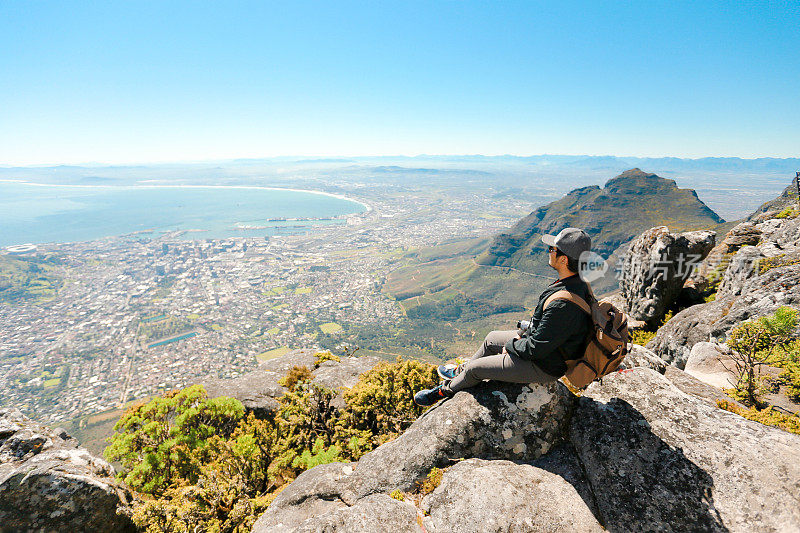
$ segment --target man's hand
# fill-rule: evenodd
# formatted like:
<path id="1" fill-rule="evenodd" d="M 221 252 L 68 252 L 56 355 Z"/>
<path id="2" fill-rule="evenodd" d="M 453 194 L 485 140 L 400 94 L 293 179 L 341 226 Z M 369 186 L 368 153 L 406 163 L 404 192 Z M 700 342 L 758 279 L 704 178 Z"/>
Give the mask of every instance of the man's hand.
<path id="1" fill-rule="evenodd" d="M 502 349 L 501 354 L 508 354 L 505 344 Z M 521 339 L 521 338 L 520 334 L 517 334 L 514 339 L 515 340 Z"/>

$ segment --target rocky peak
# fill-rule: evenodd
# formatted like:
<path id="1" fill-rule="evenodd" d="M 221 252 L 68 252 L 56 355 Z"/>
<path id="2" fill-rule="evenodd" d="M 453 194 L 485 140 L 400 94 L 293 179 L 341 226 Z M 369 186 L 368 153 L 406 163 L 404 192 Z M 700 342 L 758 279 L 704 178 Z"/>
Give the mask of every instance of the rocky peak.
<path id="1" fill-rule="evenodd" d="M 663 190 L 677 190 L 678 188 L 674 180 L 664 178 L 652 173 L 647 173 L 637 168 L 626 171 L 606 182 L 604 189 L 607 194 L 648 194 L 654 191 Z"/>

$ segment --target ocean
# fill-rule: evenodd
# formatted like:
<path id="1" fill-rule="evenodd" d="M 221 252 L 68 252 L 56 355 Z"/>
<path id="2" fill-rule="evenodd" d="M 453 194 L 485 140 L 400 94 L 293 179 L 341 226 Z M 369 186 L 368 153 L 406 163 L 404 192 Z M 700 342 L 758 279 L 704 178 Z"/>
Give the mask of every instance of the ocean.
<path id="1" fill-rule="evenodd" d="M 292 234 L 306 232 L 314 225 L 346 223 L 344 219 L 333 217 L 366 211 L 367 205 L 346 198 L 312 191 L 256 187 L 218 186 L 102 186 L 50 185 L 8 181 L 0 181 L 0 246 L 30 243 L 76 242 L 135 233 L 144 238 L 154 238 L 171 231 L 186 230 L 181 238 L 198 240 Z"/>

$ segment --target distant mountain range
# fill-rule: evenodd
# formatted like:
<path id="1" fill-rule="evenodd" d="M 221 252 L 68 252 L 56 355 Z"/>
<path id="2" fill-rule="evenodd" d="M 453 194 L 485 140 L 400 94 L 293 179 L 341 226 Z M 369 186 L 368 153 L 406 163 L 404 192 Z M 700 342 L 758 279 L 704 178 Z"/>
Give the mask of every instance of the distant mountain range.
<path id="1" fill-rule="evenodd" d="M 787 173 L 800 170 L 800 158 L 778 158 L 766 157 L 751 159 L 732 157 L 679 158 L 675 157 L 650 158 L 646 157 L 571 155 L 554 155 L 544 154 L 528 156 L 504 155 L 491 156 L 477 155 L 362 156 L 356 156 L 344 158 L 284 157 L 162 163 L 145 163 L 133 165 L 88 164 L 82 165 L 43 165 L 19 167 L 0 165 L 0 174 L 10 173 L 17 174 L 25 173 L 46 174 L 51 173 L 66 174 L 105 173 L 109 175 L 134 170 L 151 170 L 160 168 L 193 167 L 205 167 L 224 168 L 230 166 L 272 164 L 376 164 L 385 165 L 391 162 L 398 164 L 417 164 L 427 161 L 439 163 L 516 163 L 532 165 L 573 167 L 599 170 L 608 169 L 614 171 L 633 167 L 653 169 L 661 171 L 743 171 Z"/>

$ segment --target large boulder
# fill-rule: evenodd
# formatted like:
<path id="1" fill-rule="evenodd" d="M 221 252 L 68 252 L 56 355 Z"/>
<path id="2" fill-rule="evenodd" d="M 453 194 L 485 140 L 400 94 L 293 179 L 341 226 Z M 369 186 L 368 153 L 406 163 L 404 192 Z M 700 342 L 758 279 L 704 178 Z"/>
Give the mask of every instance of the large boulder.
<path id="1" fill-rule="evenodd" d="M 590 386 L 580 400 L 571 425 L 571 440 L 585 468 L 603 524 L 611 531 L 800 531 L 800 507 L 797 503 L 797 492 L 800 487 L 800 436 L 750 421 L 732 413 L 712 407 L 703 401 L 682 392 L 665 377 L 650 369 L 637 368 L 613 374 Z"/>
<path id="2" fill-rule="evenodd" d="M 719 401 L 723 401 L 744 407 L 731 397 L 726 394 L 720 389 L 716 387 L 699 380 L 693 376 L 673 365 L 667 365 L 664 375 L 670 382 L 683 392 L 701 400 L 712 407 L 717 407 Z"/>
<path id="3" fill-rule="evenodd" d="M 318 465 L 302 473 L 279 494 L 253 526 L 252 533 L 289 533 L 310 519 L 348 506 L 339 499 L 342 481 L 353 472 L 353 465 L 349 463 L 337 463 Z"/>
<path id="4" fill-rule="evenodd" d="M 508 459 L 523 461 L 533 460 L 541 456 L 562 439 L 574 401 L 573 396 L 560 381 L 545 385 L 522 385 L 490 381 L 458 393 L 451 399 L 441 402 L 418 418 L 402 435 L 367 454 L 359 460 L 342 493 L 342 500 L 350 504 L 370 494 L 411 489 L 416 481 L 428 474 L 432 468 L 450 465 L 454 459 L 468 457 Z"/>
<path id="5" fill-rule="evenodd" d="M 632 318 L 653 324 L 661 320 L 669 307 L 678 297 L 685 282 L 690 276 L 693 264 L 703 259 L 714 246 L 716 234 L 712 231 L 699 231 L 676 234 L 671 234 L 666 226 L 659 226 L 646 231 L 631 243 L 624 261 L 620 283 L 620 289 L 627 302 L 626 308 Z"/>
<path id="6" fill-rule="evenodd" d="M 353 357 L 343 357 L 340 362 L 328 360 L 316 367 L 317 359 L 315 350 L 299 349 L 288 353 L 280 357 L 259 363 L 259 368 L 234 379 L 218 379 L 208 380 L 202 383 L 210 397 L 226 396 L 235 398 L 242 402 L 246 410 L 251 411 L 259 418 L 263 418 L 275 412 L 279 407 L 278 399 L 288 390 L 278 383 L 293 366 L 304 366 L 312 370 L 312 381 L 320 385 L 334 390 L 355 385 L 361 373 L 368 371 L 381 360 L 375 356 Z M 341 406 L 343 402 L 341 394 L 332 401 L 334 406 Z"/>
<path id="7" fill-rule="evenodd" d="M 419 533 L 418 512 L 415 506 L 411 503 L 399 501 L 385 494 L 375 494 L 364 498 L 352 506 L 339 508 L 334 511 L 313 517 L 294 530 L 295 533 L 349 533 L 353 532 L 366 533 Z"/>
<path id="8" fill-rule="evenodd" d="M 734 227 L 725 238 L 727 248 L 717 250 L 718 260 L 715 264 L 710 256 L 693 279 L 705 278 L 705 284 L 710 277 L 721 278 L 713 301 L 690 306 L 677 314 L 660 328 L 656 336 L 647 346 L 665 360 L 683 368 L 694 344 L 706 341 L 723 342 L 729 331 L 743 321 L 771 314 L 782 305 L 797 306 L 800 300 L 800 218 L 778 219 L 772 214 L 760 216 Z"/>
<path id="9" fill-rule="evenodd" d="M 765 256 L 760 249 L 754 246 L 744 246 L 733 255 L 724 272 L 715 297 L 722 298 L 726 296 L 736 296 L 740 294 L 747 280 L 759 274 L 759 263 Z"/>
<path id="10" fill-rule="evenodd" d="M 645 347 L 632 343 L 627 346 L 629 350 L 619 367 L 620 370 L 630 369 L 636 367 L 644 367 L 653 369 L 662 374 L 666 371 L 666 363 L 653 352 Z"/>
<path id="11" fill-rule="evenodd" d="M 533 461 L 564 440 L 575 398 L 560 381 L 547 385 L 525 385 L 496 382 L 485 382 L 467 391 L 463 391 L 429 409 L 400 436 L 365 455 L 356 464 L 335 464 L 318 466 L 304 473 L 282 491 L 267 511 L 254 525 L 253 532 L 280 531 L 304 531 L 308 524 L 320 524 L 334 515 L 342 517 L 351 516 L 346 508 L 375 509 L 377 505 L 386 510 L 385 500 L 370 500 L 369 505 L 361 503 L 371 496 L 388 494 L 395 490 L 409 491 L 435 467 L 447 467 L 465 457 Z"/>
<path id="12" fill-rule="evenodd" d="M 712 274 L 726 268 L 731 256 L 743 247 L 756 245 L 761 239 L 762 231 L 752 222 L 747 221 L 734 226 L 725 236 L 721 242 L 715 245 L 703 261 L 697 267 L 685 284 L 685 288 L 690 287 L 696 289 L 699 294 L 705 291 L 711 280 Z"/>
<path id="13" fill-rule="evenodd" d="M 701 342 L 694 345 L 691 350 L 684 369 L 689 374 L 701 381 L 710 385 L 722 389 L 735 387 L 737 381 L 734 373 L 735 363 L 727 346 L 710 342 Z"/>
<path id="14" fill-rule="evenodd" d="M 438 487 L 422 501 L 421 508 L 430 515 L 423 522 L 429 533 L 447 533 L 455 531 L 462 533 L 498 533 L 510 531 L 533 532 L 577 531 L 584 532 L 603 532 L 602 528 L 587 504 L 573 485 L 557 474 L 530 464 L 520 464 L 505 460 L 466 459 L 446 470 Z"/>
<path id="15" fill-rule="evenodd" d="M 108 531 L 131 532 L 135 530 L 132 521 L 123 513 L 131 499 L 129 491 L 114 479 L 114 468 L 105 461 L 92 455 L 62 430 L 57 432 L 34 422 L 15 409 L 0 409 L 0 531 Z"/>
<path id="16" fill-rule="evenodd" d="M 729 331 L 744 321 L 772 314 L 782 306 L 800 307 L 800 264 L 790 264 L 770 269 L 743 282 L 737 295 L 729 294 L 723 295 L 711 302 L 692 306 L 679 312 L 658 330 L 657 334 L 646 346 L 667 362 L 683 368 L 695 343 L 707 341 L 724 342 Z"/>

